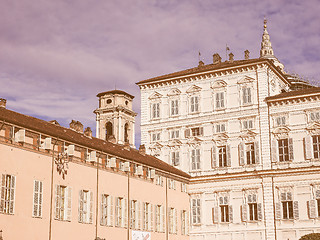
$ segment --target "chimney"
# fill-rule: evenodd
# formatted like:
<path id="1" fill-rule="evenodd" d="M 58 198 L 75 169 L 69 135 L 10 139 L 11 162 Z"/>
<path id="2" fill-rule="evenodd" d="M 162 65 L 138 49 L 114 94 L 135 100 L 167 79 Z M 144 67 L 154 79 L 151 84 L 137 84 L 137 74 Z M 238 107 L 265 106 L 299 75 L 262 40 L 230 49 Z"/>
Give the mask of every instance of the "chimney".
<path id="1" fill-rule="evenodd" d="M 145 155 L 146 153 L 146 149 L 144 144 L 143 144 L 142 145 L 141 144 L 139 148 L 139 152 L 141 155 Z"/>
<path id="2" fill-rule="evenodd" d="M 82 126 L 81 122 L 73 120 L 72 120 L 70 124 L 69 123 L 70 129 L 71 129 L 81 133 L 83 133 L 83 124 Z"/>
<path id="3" fill-rule="evenodd" d="M 249 52 L 250 54 L 249 50 L 245 50 L 244 52 L 245 56 L 245 60 L 248 60 L 249 58 Z"/>
<path id="4" fill-rule="evenodd" d="M 198 66 L 199 67 L 203 67 L 204 66 L 204 62 L 200 60 Z"/>
<path id="5" fill-rule="evenodd" d="M 92 138 L 92 131 L 90 127 L 87 127 L 84 132 L 84 135 L 87 137 Z"/>
<path id="6" fill-rule="evenodd" d="M 3 98 L 0 98 L 0 107 L 5 108 L 6 108 L 6 104 L 7 100 Z"/>
<path id="7" fill-rule="evenodd" d="M 233 53 L 229 53 L 229 62 L 233 62 L 234 60 L 234 54 Z"/>
<path id="8" fill-rule="evenodd" d="M 213 64 L 220 64 L 221 62 L 221 58 L 219 54 L 217 53 L 216 52 L 213 56 Z"/>

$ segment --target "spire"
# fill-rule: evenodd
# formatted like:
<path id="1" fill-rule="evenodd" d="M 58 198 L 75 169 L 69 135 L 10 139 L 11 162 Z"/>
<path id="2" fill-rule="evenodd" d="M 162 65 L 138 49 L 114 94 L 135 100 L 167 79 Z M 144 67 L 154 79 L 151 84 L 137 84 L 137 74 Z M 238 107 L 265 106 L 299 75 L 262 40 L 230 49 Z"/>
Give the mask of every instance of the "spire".
<path id="1" fill-rule="evenodd" d="M 262 37 L 261 47 L 260 54 L 260 58 L 275 58 L 272 47 L 269 34 L 268 35 L 267 26 L 267 21 L 265 17 L 264 20 L 264 31 Z"/>

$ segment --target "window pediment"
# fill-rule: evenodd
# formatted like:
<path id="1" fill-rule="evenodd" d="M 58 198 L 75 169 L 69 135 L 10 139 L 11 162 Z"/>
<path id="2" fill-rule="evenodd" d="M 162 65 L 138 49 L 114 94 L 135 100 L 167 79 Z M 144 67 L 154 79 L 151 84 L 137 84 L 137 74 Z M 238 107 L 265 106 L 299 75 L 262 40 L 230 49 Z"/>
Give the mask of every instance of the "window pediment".
<path id="1" fill-rule="evenodd" d="M 190 146 L 195 147 L 199 145 L 200 145 L 200 144 L 202 140 L 200 138 L 196 137 L 192 137 L 188 140 L 187 144 Z"/>
<path id="2" fill-rule="evenodd" d="M 212 139 L 217 145 L 226 144 L 226 143 L 229 138 L 227 134 L 225 133 L 221 133 L 219 134 L 218 134 Z"/>
<path id="3" fill-rule="evenodd" d="M 182 144 L 183 143 L 179 140 L 175 139 L 171 140 L 169 140 L 168 147 L 172 149 L 178 149 Z"/>
<path id="4" fill-rule="evenodd" d="M 211 88 L 214 89 L 220 88 L 224 88 L 228 85 L 227 84 L 225 81 L 221 80 L 218 80 L 212 83 L 211 84 Z"/>
<path id="5" fill-rule="evenodd" d="M 160 94 L 161 93 L 155 92 L 150 96 L 149 97 L 150 101 L 151 100 L 159 99 L 163 96 Z"/>
<path id="6" fill-rule="evenodd" d="M 196 93 L 200 91 L 201 91 L 202 88 L 198 86 L 194 85 L 193 86 L 189 88 L 186 92 L 186 93 L 191 94 L 192 93 Z"/>
<path id="7" fill-rule="evenodd" d="M 290 130 L 288 127 L 282 126 L 280 127 L 278 127 L 273 130 L 273 132 L 272 132 L 277 139 L 285 138 L 289 138 L 288 137 Z"/>
<path id="8" fill-rule="evenodd" d="M 176 96 L 181 94 L 181 91 L 179 89 L 175 88 L 176 89 L 172 89 L 167 95 L 171 97 L 172 96 Z"/>
<path id="9" fill-rule="evenodd" d="M 248 76 L 244 76 L 243 78 L 239 79 L 237 83 L 240 84 L 248 84 L 254 81 L 255 81 L 255 79 Z"/>
<path id="10" fill-rule="evenodd" d="M 254 132 L 250 130 L 246 130 L 242 132 L 241 131 L 240 137 L 242 140 L 247 141 L 251 141 L 255 140 L 255 138 L 257 134 Z"/>
<path id="11" fill-rule="evenodd" d="M 160 144 L 161 143 L 156 142 L 152 144 L 151 144 L 149 148 L 152 149 L 160 149 L 164 146 Z"/>
<path id="12" fill-rule="evenodd" d="M 306 129 L 309 133 L 313 135 L 317 135 L 320 134 L 320 123 L 318 122 L 313 122 L 309 124 Z"/>

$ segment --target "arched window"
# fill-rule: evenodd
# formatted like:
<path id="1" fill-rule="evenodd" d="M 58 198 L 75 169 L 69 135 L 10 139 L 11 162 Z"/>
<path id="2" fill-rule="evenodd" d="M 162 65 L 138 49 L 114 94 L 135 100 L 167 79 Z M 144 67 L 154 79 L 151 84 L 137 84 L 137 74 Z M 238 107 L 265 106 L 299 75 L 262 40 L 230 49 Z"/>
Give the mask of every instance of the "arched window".
<path id="1" fill-rule="evenodd" d="M 106 127 L 106 139 L 107 141 L 109 137 L 113 135 L 113 126 L 111 122 L 107 122 Z"/>
<path id="2" fill-rule="evenodd" d="M 124 142 L 129 142 L 128 135 L 128 127 L 129 129 L 128 124 L 127 122 L 124 127 Z"/>

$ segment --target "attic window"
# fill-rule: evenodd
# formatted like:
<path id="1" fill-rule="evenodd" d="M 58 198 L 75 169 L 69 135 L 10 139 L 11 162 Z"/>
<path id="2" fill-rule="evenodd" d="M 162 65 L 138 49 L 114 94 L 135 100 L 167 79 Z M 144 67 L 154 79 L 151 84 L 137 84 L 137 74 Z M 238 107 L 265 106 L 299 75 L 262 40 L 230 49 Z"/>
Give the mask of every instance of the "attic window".
<path id="1" fill-rule="evenodd" d="M 128 101 L 125 101 L 125 105 L 128 105 Z"/>
<path id="2" fill-rule="evenodd" d="M 112 102 L 112 100 L 111 99 L 107 99 L 107 104 L 113 103 Z"/>

